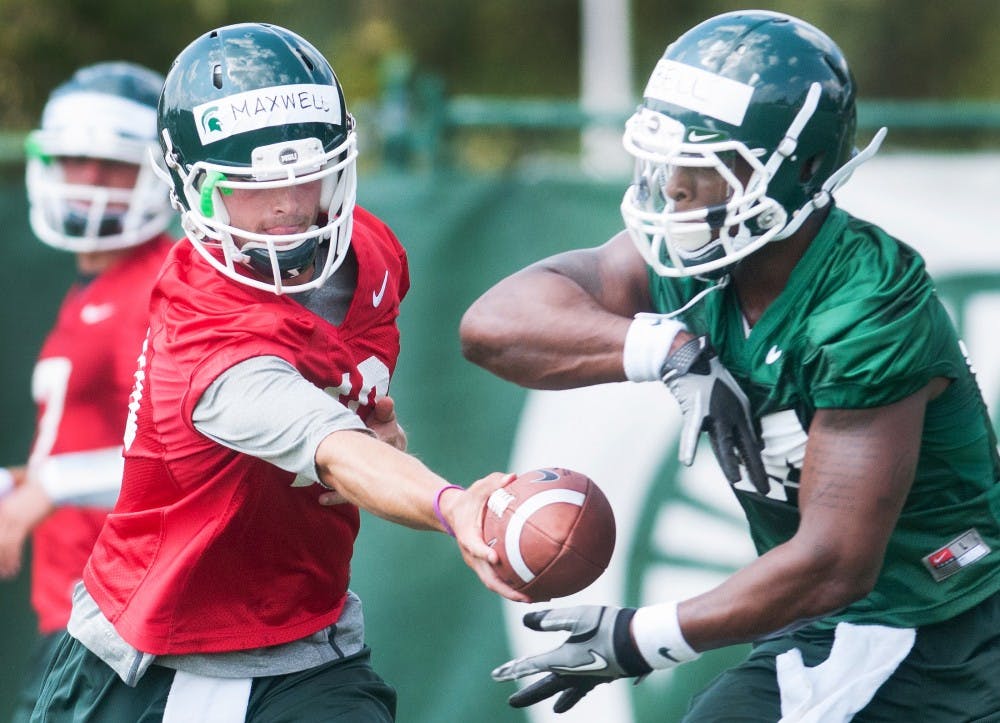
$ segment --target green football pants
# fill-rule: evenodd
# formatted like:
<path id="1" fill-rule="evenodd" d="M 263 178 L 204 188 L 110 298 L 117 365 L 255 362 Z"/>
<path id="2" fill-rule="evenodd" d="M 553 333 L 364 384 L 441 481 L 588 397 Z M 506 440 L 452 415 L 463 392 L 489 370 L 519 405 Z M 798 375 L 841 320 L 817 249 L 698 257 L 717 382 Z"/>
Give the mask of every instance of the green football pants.
<path id="1" fill-rule="evenodd" d="M 152 664 L 135 688 L 127 686 L 114 671 L 71 636 L 65 633 L 52 659 L 36 706 L 31 719 L 37 723 L 161 723 L 175 676 L 174 670 Z M 370 667 L 370 650 L 366 648 L 358 654 L 304 671 L 284 675 L 254 678 L 249 689 L 249 698 L 238 702 L 246 708 L 246 722 L 299 723 L 303 721 L 337 721 L 367 723 L 386 723 L 395 720 L 396 694 Z"/>
<path id="2" fill-rule="evenodd" d="M 871 700 L 853 718 L 853 723 L 1000 723 L 1000 597 L 999 593 L 951 620 L 918 628 L 912 648 L 895 670 L 877 690 Z M 835 631 L 806 628 L 789 635 L 757 645 L 743 663 L 723 673 L 693 700 L 683 723 L 775 723 L 781 719 L 781 699 L 776 670 L 775 657 L 793 648 L 800 649 L 805 666 L 812 669 L 828 659 Z"/>

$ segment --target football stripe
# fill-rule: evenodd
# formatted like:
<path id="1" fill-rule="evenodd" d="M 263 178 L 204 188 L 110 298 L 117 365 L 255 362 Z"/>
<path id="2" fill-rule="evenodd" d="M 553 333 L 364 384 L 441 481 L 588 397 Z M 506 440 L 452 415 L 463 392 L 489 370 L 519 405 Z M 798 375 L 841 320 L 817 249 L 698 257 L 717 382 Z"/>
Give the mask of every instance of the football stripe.
<path id="1" fill-rule="evenodd" d="M 582 507 L 585 497 L 584 493 L 567 489 L 553 489 L 533 495 L 515 509 L 507 526 L 504 543 L 506 553 L 510 566 L 519 577 L 525 582 L 529 582 L 536 576 L 525 563 L 520 550 L 520 540 L 522 529 L 532 515 L 540 509 L 550 504 L 567 503 Z"/>

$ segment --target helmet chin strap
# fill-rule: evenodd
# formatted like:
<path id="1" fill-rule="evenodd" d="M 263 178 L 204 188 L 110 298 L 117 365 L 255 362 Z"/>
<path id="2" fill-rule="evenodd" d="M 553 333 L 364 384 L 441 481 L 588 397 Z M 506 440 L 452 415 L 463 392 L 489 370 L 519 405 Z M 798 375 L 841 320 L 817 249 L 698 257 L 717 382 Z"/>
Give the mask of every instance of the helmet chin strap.
<path id="1" fill-rule="evenodd" d="M 822 94 L 822 88 L 819 83 L 813 82 L 810 87 L 802 106 L 787 129 L 785 137 L 780 141 L 764 166 L 764 177 L 769 181 L 775 174 L 780 165 L 795 152 L 798 144 L 798 138 L 804 128 L 815 112 Z M 796 230 L 804 220 L 804 216 L 800 219 L 794 214 L 791 223 L 772 235 L 772 240 L 779 240 L 785 238 Z M 785 213 L 775 214 L 773 210 L 766 228 L 774 228 L 778 222 L 783 222 Z M 764 216 L 770 215 L 766 212 Z"/>
<path id="2" fill-rule="evenodd" d="M 882 127 L 875 135 L 869 144 L 861 151 L 857 152 L 847 162 L 828 177 L 816 194 L 794 214 L 792 220 L 780 233 L 775 236 L 776 240 L 787 238 L 797 231 L 812 212 L 825 207 L 831 202 L 833 193 L 848 181 L 856 168 L 873 157 L 878 151 L 887 133 L 887 127 Z"/>
<path id="3" fill-rule="evenodd" d="M 272 262 L 271 249 L 262 247 L 243 248 L 238 259 L 263 277 L 268 278 L 275 274 L 275 267 L 283 280 L 297 277 L 314 263 L 319 244 L 318 237 L 305 240 L 292 249 L 274 250 Z M 317 230 L 318 226 L 313 225 L 307 230 L 312 231 Z"/>
<path id="4" fill-rule="evenodd" d="M 811 199 L 793 214 L 790 222 L 772 238 L 778 240 L 787 238 L 796 232 L 812 212 L 829 204 L 834 191 L 846 182 L 857 167 L 872 157 L 878 150 L 888 130 L 883 126 L 864 150 L 855 154 L 851 159 L 828 177 L 819 190 Z M 818 105 L 822 91 L 820 83 L 812 83 L 802 107 L 791 123 L 785 137 L 779 144 L 765 166 L 768 178 L 772 177 L 782 162 L 793 154 L 796 149 L 799 135 L 814 113 Z"/>
<path id="5" fill-rule="evenodd" d="M 668 313 L 662 315 L 664 318 L 671 319 L 675 318 L 687 311 L 700 302 L 708 295 L 713 292 L 724 289 L 730 283 L 731 277 L 727 272 L 717 277 L 698 277 L 703 278 L 707 281 L 714 281 L 715 283 L 703 289 L 699 292 L 681 307 Z"/>
<path id="6" fill-rule="evenodd" d="M 767 178 L 773 177 L 781 163 L 793 154 L 798 144 L 798 138 L 804 128 L 815 112 L 822 94 L 822 89 L 820 83 L 812 83 L 802 106 L 789 126 L 783 139 L 779 143 L 765 165 L 764 169 L 767 174 Z"/>

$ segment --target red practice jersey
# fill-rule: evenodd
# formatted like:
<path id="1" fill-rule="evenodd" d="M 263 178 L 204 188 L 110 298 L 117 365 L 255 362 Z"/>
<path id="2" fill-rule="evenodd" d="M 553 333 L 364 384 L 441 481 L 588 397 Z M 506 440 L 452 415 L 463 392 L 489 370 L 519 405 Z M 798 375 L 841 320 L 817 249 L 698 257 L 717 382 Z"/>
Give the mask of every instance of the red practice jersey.
<path id="1" fill-rule="evenodd" d="M 335 327 L 294 300 L 234 282 L 209 266 L 189 244 L 179 244 L 170 255 L 152 295 L 150 331 L 136 376 L 125 440 L 125 472 L 119 501 L 104 527 L 84 574 L 85 586 L 121 636 L 137 649 L 154 654 L 212 653 L 280 644 L 307 636 L 337 621 L 344 603 L 360 513 L 354 505 L 319 506 L 317 487 L 291 487 L 295 475 L 250 455 L 238 453 L 203 436 L 192 426 L 192 413 L 205 389 L 225 370 L 253 356 L 274 355 L 290 363 L 308 380 L 366 418 L 377 394 L 385 394 L 399 352 L 398 309 L 409 283 L 405 252 L 389 228 L 361 208 L 355 208 L 352 243 L 358 262 L 357 288 L 343 323 Z"/>
<path id="2" fill-rule="evenodd" d="M 148 301 L 153 282 L 173 242 L 164 235 L 133 250 L 87 284 L 72 286 L 63 301 L 55 325 L 45 341 L 33 373 L 32 387 L 37 406 L 37 423 L 30 464 L 39 464 L 51 456 L 121 447 L 135 365 L 148 325 Z M 104 508 L 60 506 L 32 532 L 32 600 L 42 634 L 64 629 L 70 615 L 72 588 L 79 578 L 108 511 Z"/>

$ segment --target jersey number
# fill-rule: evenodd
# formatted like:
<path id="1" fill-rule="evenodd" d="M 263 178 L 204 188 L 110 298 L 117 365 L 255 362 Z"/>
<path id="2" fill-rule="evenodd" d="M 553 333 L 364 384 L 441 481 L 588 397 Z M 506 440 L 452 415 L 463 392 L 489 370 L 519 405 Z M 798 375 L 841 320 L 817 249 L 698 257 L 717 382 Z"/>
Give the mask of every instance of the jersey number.
<path id="1" fill-rule="evenodd" d="M 135 382 L 129 398 L 128 411 L 124 434 L 123 444 L 125 451 L 129 450 L 135 438 L 137 429 L 137 415 L 142 397 L 145 377 L 146 357 L 149 340 L 149 329 L 142 344 L 140 354 L 137 360 L 137 370 L 134 376 Z"/>
<path id="2" fill-rule="evenodd" d="M 342 375 L 341 384 L 337 387 L 327 387 L 324 391 L 332 396 L 339 398 L 347 397 L 347 401 L 343 402 L 352 411 L 356 411 L 361 404 L 369 404 L 372 400 L 372 390 L 377 397 L 387 394 L 391 375 L 388 368 L 378 357 L 372 356 L 358 364 L 357 369 L 362 378 L 362 385 L 356 396 L 351 394 L 353 386 L 348 373 Z"/>
<path id="3" fill-rule="evenodd" d="M 55 443 L 64 409 L 67 389 L 72 368 L 71 359 L 59 357 L 41 359 L 34 368 L 32 379 L 32 396 L 37 405 L 44 407 L 44 411 L 39 419 L 36 440 L 29 459 L 29 464 L 33 465 L 48 457 Z"/>

